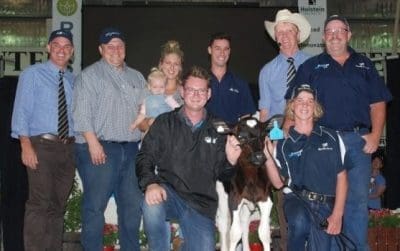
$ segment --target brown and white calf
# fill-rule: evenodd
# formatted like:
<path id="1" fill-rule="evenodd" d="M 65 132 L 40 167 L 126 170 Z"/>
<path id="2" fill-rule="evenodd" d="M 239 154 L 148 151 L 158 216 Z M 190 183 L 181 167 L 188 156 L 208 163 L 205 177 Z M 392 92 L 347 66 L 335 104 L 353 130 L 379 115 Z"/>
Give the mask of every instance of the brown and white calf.
<path id="1" fill-rule="evenodd" d="M 270 195 L 271 185 L 266 174 L 265 166 L 264 164 L 266 160 L 263 151 L 265 137 L 271 127 L 271 121 L 264 123 L 260 123 L 256 118 L 247 118 L 241 120 L 231 132 L 238 138 L 242 151 L 239 158 L 235 176 L 227 183 L 230 183 L 229 193 L 226 193 L 224 186 L 221 182 L 217 181 L 217 191 L 219 199 L 219 206 L 216 220 L 220 235 L 221 251 L 234 251 L 241 238 L 244 251 L 249 250 L 249 243 L 248 238 L 250 219 L 251 214 L 258 208 L 260 216 L 260 224 L 258 230 L 258 234 L 265 250 L 270 250 L 271 237 L 270 232 L 270 215 L 273 204 Z"/>

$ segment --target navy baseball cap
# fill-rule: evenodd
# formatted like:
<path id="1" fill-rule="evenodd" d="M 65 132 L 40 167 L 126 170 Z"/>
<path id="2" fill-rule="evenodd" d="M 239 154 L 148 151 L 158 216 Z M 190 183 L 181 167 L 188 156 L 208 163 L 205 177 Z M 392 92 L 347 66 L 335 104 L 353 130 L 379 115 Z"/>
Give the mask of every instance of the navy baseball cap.
<path id="1" fill-rule="evenodd" d="M 110 42 L 113 38 L 118 38 L 125 42 L 125 38 L 122 32 L 119 30 L 118 29 L 109 27 L 110 28 L 107 28 L 102 31 L 100 36 L 99 39 L 100 44 L 106 44 Z"/>
<path id="2" fill-rule="evenodd" d="M 303 84 L 299 86 L 294 89 L 293 93 L 292 98 L 296 98 L 302 91 L 305 91 L 311 93 L 315 99 L 315 93 L 316 93 L 314 89 L 308 84 Z"/>
<path id="3" fill-rule="evenodd" d="M 52 42 L 55 38 L 59 37 L 63 37 L 67 39 L 73 44 L 73 37 L 72 33 L 68 30 L 63 29 L 60 29 L 52 31 L 49 37 L 48 44 Z"/>
<path id="4" fill-rule="evenodd" d="M 324 23 L 324 31 L 327 25 L 330 21 L 337 20 L 343 22 L 350 30 L 350 26 L 346 18 L 338 15 L 332 15 L 326 19 Z"/>

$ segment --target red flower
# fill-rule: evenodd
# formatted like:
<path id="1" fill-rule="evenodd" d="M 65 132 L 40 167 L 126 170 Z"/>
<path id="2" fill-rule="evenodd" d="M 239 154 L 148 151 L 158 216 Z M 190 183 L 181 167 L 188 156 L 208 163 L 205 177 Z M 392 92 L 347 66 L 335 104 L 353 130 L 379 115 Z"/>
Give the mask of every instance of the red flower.
<path id="1" fill-rule="evenodd" d="M 118 240 L 118 225 L 110 224 L 106 223 L 104 226 L 103 231 L 103 245 L 106 246 L 114 246 L 117 244 Z"/>
<path id="2" fill-rule="evenodd" d="M 259 227 L 260 221 L 261 220 L 256 220 L 252 221 L 249 225 L 249 232 L 257 232 Z"/>

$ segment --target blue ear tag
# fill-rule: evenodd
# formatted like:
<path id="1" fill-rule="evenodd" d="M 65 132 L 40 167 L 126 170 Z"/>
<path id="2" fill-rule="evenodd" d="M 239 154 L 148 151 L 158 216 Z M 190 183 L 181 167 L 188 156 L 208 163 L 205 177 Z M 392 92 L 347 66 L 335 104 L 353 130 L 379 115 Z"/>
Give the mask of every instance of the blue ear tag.
<path id="1" fill-rule="evenodd" d="M 269 133 L 269 136 L 270 140 L 276 140 L 283 139 L 284 137 L 283 131 L 278 127 L 278 122 L 275 120 L 273 123 L 273 127 Z"/>

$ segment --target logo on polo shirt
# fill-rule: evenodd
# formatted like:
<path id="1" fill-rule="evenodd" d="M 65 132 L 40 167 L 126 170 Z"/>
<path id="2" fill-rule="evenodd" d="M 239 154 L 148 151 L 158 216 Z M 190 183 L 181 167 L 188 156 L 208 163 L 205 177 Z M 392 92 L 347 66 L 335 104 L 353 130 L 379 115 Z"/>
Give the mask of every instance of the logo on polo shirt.
<path id="1" fill-rule="evenodd" d="M 206 136 L 204 139 L 205 142 L 209 144 L 216 144 L 217 140 L 217 138 L 213 138 L 209 136 Z"/>
<path id="2" fill-rule="evenodd" d="M 229 89 L 229 91 L 237 93 L 239 93 L 239 90 L 232 87 Z"/>
<path id="3" fill-rule="evenodd" d="M 318 151 L 327 151 L 325 150 L 332 151 L 333 149 L 333 148 L 329 146 L 330 145 L 326 142 L 324 143 L 323 144 L 322 142 L 321 147 L 318 148 Z"/>
<path id="4" fill-rule="evenodd" d="M 294 152 L 289 153 L 288 157 L 290 158 L 295 157 L 300 157 L 302 153 L 303 149 L 301 149 L 301 150 Z"/>
<path id="5" fill-rule="evenodd" d="M 320 68 L 327 69 L 329 67 L 329 63 L 327 64 L 318 64 L 315 68 L 316 70 Z"/>
<path id="6" fill-rule="evenodd" d="M 355 67 L 360 68 L 366 69 L 369 70 L 370 68 L 364 65 L 366 64 L 362 62 L 360 64 L 359 62 L 356 66 L 355 64 Z"/>

